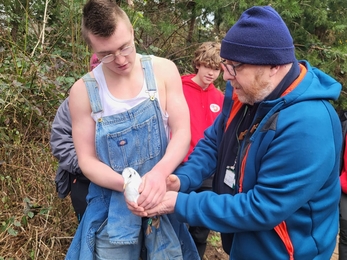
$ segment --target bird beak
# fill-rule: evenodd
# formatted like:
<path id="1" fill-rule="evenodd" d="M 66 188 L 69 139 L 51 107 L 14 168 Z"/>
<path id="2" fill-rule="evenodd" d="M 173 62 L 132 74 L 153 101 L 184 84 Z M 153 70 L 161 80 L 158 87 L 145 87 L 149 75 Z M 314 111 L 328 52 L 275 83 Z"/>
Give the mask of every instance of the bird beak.
<path id="1" fill-rule="evenodd" d="M 124 191 L 129 183 L 129 181 L 125 181 L 127 182 L 124 182 L 123 187 L 123 191 Z"/>

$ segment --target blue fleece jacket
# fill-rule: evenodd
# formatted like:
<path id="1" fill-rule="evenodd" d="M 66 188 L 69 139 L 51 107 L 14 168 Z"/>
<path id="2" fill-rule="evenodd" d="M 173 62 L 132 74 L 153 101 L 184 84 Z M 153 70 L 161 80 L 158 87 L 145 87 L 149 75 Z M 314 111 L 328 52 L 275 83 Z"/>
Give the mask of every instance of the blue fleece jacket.
<path id="1" fill-rule="evenodd" d="M 198 188 L 204 179 L 208 178 L 216 170 L 218 149 L 224 132 L 224 125 L 230 114 L 227 105 L 211 127 L 206 130 L 204 138 L 197 145 L 188 161 L 175 171 L 181 182 L 181 191 L 178 195 L 175 211 L 180 221 L 196 226 L 205 226 L 213 230 L 224 233 L 234 233 L 233 243 L 230 249 L 230 259 L 236 260 L 269 259 L 330 259 L 335 247 L 338 230 L 338 206 L 340 195 L 339 172 L 339 161 L 342 139 L 340 121 L 333 107 L 328 101 L 338 99 L 342 86 L 335 80 L 316 68 L 311 67 L 307 61 L 300 61 L 307 71 L 302 80 L 292 89 L 276 100 L 260 102 L 255 118 L 263 118 L 254 133 L 242 144 L 239 155 L 242 165 L 239 179 L 236 184 L 236 194 L 218 194 L 211 192 L 196 193 L 192 191 Z M 231 110 L 235 107 L 230 98 L 225 100 L 225 104 L 230 104 Z M 230 84 L 227 84 L 227 92 L 232 91 Z"/>

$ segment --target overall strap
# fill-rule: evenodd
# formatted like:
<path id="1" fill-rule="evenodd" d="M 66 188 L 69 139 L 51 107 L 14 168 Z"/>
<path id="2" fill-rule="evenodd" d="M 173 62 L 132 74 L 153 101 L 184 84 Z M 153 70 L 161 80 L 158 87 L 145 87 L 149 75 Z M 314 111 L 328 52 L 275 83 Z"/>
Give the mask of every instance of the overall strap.
<path id="1" fill-rule="evenodd" d="M 157 92 L 154 75 L 153 70 L 151 57 L 148 55 L 143 55 L 141 58 L 141 62 L 144 73 L 145 78 L 147 87 L 147 91 L 149 94 L 151 100 L 154 100 L 155 98 L 155 93 Z"/>
<path id="2" fill-rule="evenodd" d="M 98 85 L 94 77 L 93 79 L 88 72 L 82 78 L 86 86 L 92 111 L 94 114 L 99 113 L 103 111 L 99 94 L 99 90 Z"/>

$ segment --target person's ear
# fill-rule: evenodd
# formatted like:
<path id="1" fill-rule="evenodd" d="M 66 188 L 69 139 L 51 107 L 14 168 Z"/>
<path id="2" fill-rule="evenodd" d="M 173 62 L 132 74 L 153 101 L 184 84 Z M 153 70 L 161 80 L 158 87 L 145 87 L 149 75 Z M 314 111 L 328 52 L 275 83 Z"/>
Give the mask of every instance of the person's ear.
<path id="1" fill-rule="evenodd" d="M 278 71 L 280 67 L 279 65 L 271 65 L 270 68 L 270 76 L 271 76 L 275 75 Z"/>

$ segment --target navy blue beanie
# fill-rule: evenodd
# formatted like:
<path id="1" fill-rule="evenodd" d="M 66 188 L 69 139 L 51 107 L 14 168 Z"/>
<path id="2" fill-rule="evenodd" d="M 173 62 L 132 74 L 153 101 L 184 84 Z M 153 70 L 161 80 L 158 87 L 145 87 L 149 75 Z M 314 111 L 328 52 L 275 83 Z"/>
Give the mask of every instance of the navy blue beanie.
<path id="1" fill-rule="evenodd" d="M 222 41 L 220 55 L 224 59 L 248 64 L 261 65 L 281 65 L 294 62 L 296 59 L 295 54 L 295 50 L 292 37 L 286 25 L 280 16 L 272 7 L 268 6 L 263 7 L 255 6 L 245 11 L 236 23 L 231 27 Z"/>

